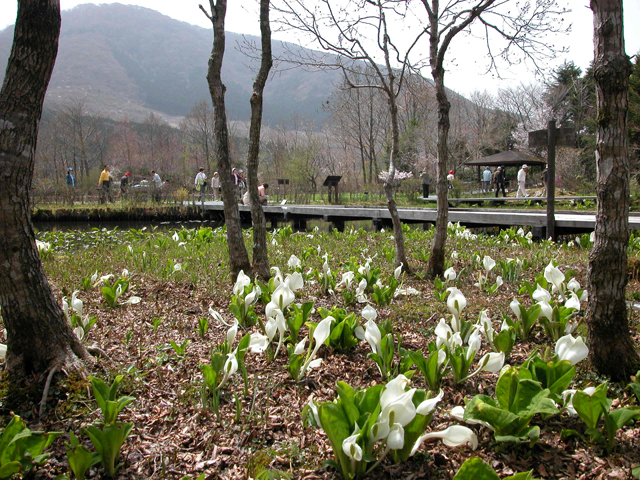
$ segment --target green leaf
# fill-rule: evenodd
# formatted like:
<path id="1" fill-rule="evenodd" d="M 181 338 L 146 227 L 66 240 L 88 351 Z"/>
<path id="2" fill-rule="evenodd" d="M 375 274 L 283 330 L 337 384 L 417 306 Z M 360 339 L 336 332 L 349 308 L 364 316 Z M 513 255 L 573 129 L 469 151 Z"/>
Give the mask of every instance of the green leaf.
<path id="1" fill-rule="evenodd" d="M 515 329 L 512 327 L 508 327 L 510 328 L 500 331 L 498 335 L 494 336 L 494 340 L 493 340 L 495 348 L 498 352 L 504 352 L 506 357 L 511 353 L 516 337 Z"/>
<path id="2" fill-rule="evenodd" d="M 631 382 L 633 383 L 629 383 L 628 388 L 631 388 L 633 391 L 635 395 L 638 402 L 640 403 L 640 383 L 636 382 Z"/>
<path id="3" fill-rule="evenodd" d="M 294 380 L 298 380 L 300 375 L 300 371 L 304 362 L 304 355 L 298 355 L 291 353 L 289 356 L 289 363 L 285 367 L 290 374 Z"/>
<path id="4" fill-rule="evenodd" d="M 103 467 L 107 476 L 113 477 L 117 472 L 120 465 L 116 465 L 115 463 L 120 453 L 120 450 L 130 433 L 134 425 L 133 423 L 121 424 L 123 423 L 116 423 L 112 425 L 105 425 L 101 431 L 95 426 L 91 426 L 87 427 L 86 431 L 97 452 L 100 456 Z"/>
<path id="5" fill-rule="evenodd" d="M 574 408 L 580 417 L 585 423 L 589 429 L 595 429 L 599 420 L 605 411 L 606 399 L 606 389 L 604 392 L 604 400 L 602 397 L 602 392 L 597 391 L 591 396 L 590 396 L 582 391 L 577 391 L 573 396 L 572 404 Z"/>
<path id="6" fill-rule="evenodd" d="M 519 382 L 519 376 L 518 369 L 514 367 L 510 367 L 502 371 L 496 386 L 495 395 L 499 405 L 502 409 L 517 413 L 514 407 L 517 397 Z"/>
<path id="7" fill-rule="evenodd" d="M 500 435 L 496 434 L 495 437 L 496 442 L 501 443 L 514 443 L 518 444 L 525 443 L 529 443 L 532 447 L 539 439 L 540 430 L 538 426 L 532 426 L 520 431 L 518 434 L 512 435 Z"/>
<path id="8" fill-rule="evenodd" d="M 575 436 L 584 441 L 584 437 L 577 431 L 574 429 L 563 429 L 561 432 L 561 439 L 566 439 Z"/>
<path id="9" fill-rule="evenodd" d="M 492 467 L 479 458 L 475 457 L 466 460 L 462 465 L 452 480 L 500 480 L 500 477 L 495 472 Z"/>
<path id="10" fill-rule="evenodd" d="M 616 430 L 617 431 L 628 423 L 632 420 L 640 417 L 640 407 L 631 406 L 633 407 L 626 407 L 617 409 L 612 411 L 608 413 L 609 417 L 613 420 Z"/>
<path id="11" fill-rule="evenodd" d="M 351 471 L 350 460 L 344 453 L 342 449 L 342 444 L 345 439 L 350 436 L 354 425 L 350 424 L 342 408 L 332 402 L 326 402 L 318 405 L 318 413 L 323 429 L 329 439 L 333 449 L 334 454 L 339 464 L 342 475 L 345 479 L 353 478 L 353 472 Z"/>
<path id="12" fill-rule="evenodd" d="M 355 403 L 355 393 L 354 389 L 344 382 L 337 382 L 336 388 L 340 400 L 339 404 L 345 412 L 348 421 L 350 425 L 355 425 L 360 416 L 360 412 Z"/>
<path id="13" fill-rule="evenodd" d="M 476 395 L 469 403 L 465 409 L 464 420 L 472 419 L 479 420 L 489 423 L 496 431 L 496 433 L 508 433 L 512 431 L 508 428 L 520 423 L 520 419 L 517 415 L 506 410 L 499 408 L 496 403 L 492 398 L 485 395 Z"/>
<path id="14" fill-rule="evenodd" d="M 433 414 L 425 415 L 417 414 L 411 422 L 404 427 L 404 445 L 402 449 L 394 451 L 394 459 L 397 463 L 401 461 L 406 462 L 410 456 L 413 446 L 417 440 L 424 431 L 431 420 Z"/>
<path id="15" fill-rule="evenodd" d="M 29 470 L 33 464 L 42 464 L 50 454 L 43 454 L 44 449 L 48 447 L 62 432 L 47 432 L 49 433 L 30 431 L 27 429 L 14 437 L 14 441 L 17 445 L 16 452 L 20 452 L 21 459 L 15 459 L 20 461 L 25 471 Z"/>
<path id="16" fill-rule="evenodd" d="M 379 404 L 381 395 L 384 388 L 385 387 L 380 384 L 368 388 L 364 391 L 361 391 L 356 394 L 356 398 L 355 403 L 361 413 L 372 413 Z"/>
<path id="17" fill-rule="evenodd" d="M 74 433 L 72 431 L 69 433 L 71 442 L 71 448 L 68 448 L 66 454 L 70 467 L 74 474 L 76 480 L 83 480 L 88 469 L 101 461 L 101 456 L 95 452 L 90 452 L 87 448 L 82 445 L 80 445 Z"/>
<path id="18" fill-rule="evenodd" d="M 20 416 L 14 415 L 12 419 L 4 430 L 0 439 L 0 465 L 6 464 L 14 460 L 13 455 L 16 445 L 12 443 L 15 436 L 26 429 L 26 425 Z"/>
<path id="19" fill-rule="evenodd" d="M 536 414 L 555 414 L 558 410 L 551 399 L 548 398 L 550 392 L 546 389 L 542 390 L 540 383 L 529 379 L 524 379 L 519 382 L 518 388 L 516 410 L 519 416 L 532 416 Z"/>
<path id="20" fill-rule="evenodd" d="M 550 391 L 554 395 L 561 395 L 563 391 L 567 389 L 570 384 L 575 376 L 576 371 L 576 367 L 571 367 L 569 361 L 566 360 L 558 363 L 568 362 L 570 368 L 564 372 L 561 367 L 556 367 L 555 372 L 555 381 L 550 385 L 547 384 L 546 386 Z"/>
<path id="21" fill-rule="evenodd" d="M 8 479 L 12 477 L 12 476 L 20 471 L 22 467 L 19 461 L 12 461 L 4 464 L 0 467 L 0 479 Z"/>

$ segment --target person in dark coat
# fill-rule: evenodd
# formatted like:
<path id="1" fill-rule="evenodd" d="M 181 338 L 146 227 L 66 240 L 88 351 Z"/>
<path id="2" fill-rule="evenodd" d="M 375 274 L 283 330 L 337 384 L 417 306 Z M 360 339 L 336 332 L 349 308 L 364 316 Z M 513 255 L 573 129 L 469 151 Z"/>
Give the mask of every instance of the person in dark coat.
<path id="1" fill-rule="evenodd" d="M 499 197 L 499 192 L 501 189 L 504 197 L 506 197 L 505 182 L 506 181 L 505 174 L 505 168 L 501 166 L 497 168 L 497 169 L 494 175 L 494 182 L 496 186 L 496 190 L 495 197 Z"/>
<path id="2" fill-rule="evenodd" d="M 421 180 L 422 186 L 423 198 L 427 198 L 429 195 L 429 186 L 431 183 L 431 178 L 427 172 L 428 171 L 420 171 L 419 173 Z"/>
<path id="3" fill-rule="evenodd" d="M 125 175 L 122 176 L 120 180 L 120 190 L 118 194 L 118 196 L 120 196 L 124 199 L 128 193 L 130 172 L 126 172 Z"/>

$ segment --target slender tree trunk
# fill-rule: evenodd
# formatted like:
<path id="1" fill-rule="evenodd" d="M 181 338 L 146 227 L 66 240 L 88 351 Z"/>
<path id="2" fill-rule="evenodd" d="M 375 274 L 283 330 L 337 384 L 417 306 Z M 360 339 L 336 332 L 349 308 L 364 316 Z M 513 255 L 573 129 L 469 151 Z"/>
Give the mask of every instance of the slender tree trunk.
<path id="1" fill-rule="evenodd" d="M 367 182 L 367 177 L 366 160 L 366 156 L 364 144 L 361 135 L 359 135 L 358 144 L 359 142 L 359 149 L 361 164 L 363 175 L 363 182 L 366 186 Z"/>
<path id="2" fill-rule="evenodd" d="M 368 148 L 369 164 L 369 181 L 373 186 L 374 180 L 377 176 L 377 168 L 375 150 L 375 137 L 373 127 L 374 118 L 373 105 L 373 101 L 370 95 L 369 108 L 369 144 Z M 376 165 L 375 178 L 374 175 L 374 163 Z"/>
<path id="3" fill-rule="evenodd" d="M 360 92 L 357 88 L 355 92 L 357 95 L 357 102 L 355 107 L 357 108 L 357 116 L 358 140 L 358 144 L 363 174 L 363 180 L 364 184 L 368 184 L 367 183 L 366 159 L 364 142 L 363 135 L 363 124 L 361 104 L 361 97 Z"/>
<path id="4" fill-rule="evenodd" d="M 209 0 L 211 11 L 210 19 L 213 25 L 214 37 L 212 52 L 209 61 L 207 79 L 214 109 L 214 127 L 218 168 L 223 197 L 225 221 L 227 232 L 227 243 L 229 251 L 230 272 L 234 280 L 242 269 L 246 274 L 251 274 L 251 267 L 242 231 L 238 206 L 236 187 L 231 173 L 229 136 L 226 113 L 225 98 L 226 88 L 221 79 L 221 71 L 225 49 L 225 21 L 227 0 Z"/>
<path id="5" fill-rule="evenodd" d="M 589 257 L 588 280 L 590 298 L 587 308 L 587 322 L 589 334 L 591 360 L 597 371 L 618 380 L 626 379 L 640 368 L 640 359 L 630 336 L 625 297 L 625 290 L 627 283 L 627 253 L 629 234 L 628 218 L 629 212 L 629 175 L 627 121 L 629 76 L 631 72 L 631 64 L 624 50 L 622 0 L 592 0 L 591 5 L 594 15 L 594 33 L 595 59 L 593 67 L 598 111 L 596 151 L 598 205 L 594 245 Z"/>
<path id="6" fill-rule="evenodd" d="M 406 255 L 402 225 L 400 221 L 396 204 L 393 194 L 393 184 L 395 176 L 395 161 L 399 153 L 399 138 L 398 113 L 398 108 L 393 95 L 389 95 L 390 110 L 392 127 L 392 146 L 387 180 L 384 185 L 384 190 L 391 218 L 394 231 L 395 245 L 395 264 L 398 266 L 402 265 L 402 270 L 406 272 L 411 271 Z"/>
<path id="7" fill-rule="evenodd" d="M 8 341 L 6 368 L 18 380 L 23 380 L 28 376 L 41 376 L 53 367 L 64 367 L 76 365 L 79 358 L 89 358 L 88 353 L 71 329 L 52 293 L 37 252 L 30 212 L 30 198 L 38 127 L 45 95 L 56 58 L 60 26 L 59 0 L 37 1 L 19 0 L 13 46 L 0 96 L 0 301 Z"/>
<path id="8" fill-rule="evenodd" d="M 437 215 L 434 236 L 431 253 L 428 264 L 428 271 L 431 276 L 442 276 L 444 272 L 448 217 L 448 190 L 447 179 L 448 147 L 447 142 L 450 125 L 449 116 L 450 104 L 447 97 L 444 85 L 444 68 L 440 65 L 433 70 L 433 76 L 436 89 L 436 97 L 438 104 L 438 114 L 439 112 L 437 147 L 437 182 L 436 186 L 437 202 Z"/>
<path id="9" fill-rule="evenodd" d="M 266 279 L 270 277 L 270 271 L 267 248 L 266 231 L 266 222 L 263 210 L 259 200 L 258 189 L 258 178 L 259 156 L 263 103 L 263 92 L 272 64 L 271 37 L 269 18 L 270 0 L 260 0 L 260 23 L 262 44 L 261 65 L 253 85 L 253 93 L 250 100 L 251 108 L 251 114 L 250 133 L 247 162 L 248 178 L 248 185 L 250 198 L 253 230 L 253 271 L 255 275 Z"/>

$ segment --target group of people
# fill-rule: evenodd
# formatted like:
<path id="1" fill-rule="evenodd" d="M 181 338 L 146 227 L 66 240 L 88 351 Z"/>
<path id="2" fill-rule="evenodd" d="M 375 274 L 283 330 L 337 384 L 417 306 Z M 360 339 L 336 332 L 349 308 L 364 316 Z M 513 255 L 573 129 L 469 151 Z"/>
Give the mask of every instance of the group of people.
<path id="1" fill-rule="evenodd" d="M 506 197 L 506 183 L 505 166 L 499 166 L 493 174 L 487 165 L 482 175 L 483 191 L 485 192 L 489 192 L 491 188 L 491 184 L 495 184 L 495 197 L 498 197 L 501 189 L 504 197 Z M 526 190 L 526 182 L 528 167 L 529 166 L 524 163 L 518 171 L 516 179 L 517 179 L 518 187 L 516 195 L 517 198 L 525 198 L 530 196 Z M 543 197 L 546 192 L 548 173 L 546 166 L 541 175 L 541 180 L 544 187 L 542 193 Z"/>
<path id="2" fill-rule="evenodd" d="M 100 192 L 100 203 L 103 204 L 107 202 L 114 203 L 114 199 L 112 195 L 111 186 L 113 181 L 109 165 L 104 165 L 98 181 L 98 188 Z M 155 170 L 151 170 L 151 180 L 150 182 L 145 178 L 137 185 L 151 188 L 151 196 L 154 201 L 161 202 L 162 189 L 169 180 L 163 181 Z M 131 173 L 127 171 L 120 179 L 120 187 L 116 196 L 124 198 L 128 195 Z M 69 175 L 73 176 L 73 168 L 68 168 L 67 185 L 70 185 Z M 75 186 L 75 178 L 73 178 L 73 186 Z"/>
<path id="3" fill-rule="evenodd" d="M 263 183 L 258 186 L 258 194 L 259 200 L 261 205 L 268 205 L 268 196 L 265 191 L 270 187 L 267 183 Z M 250 197 L 248 189 L 242 196 L 242 201 L 244 205 L 250 205 Z"/>
<path id="4" fill-rule="evenodd" d="M 488 165 L 486 166 L 482 176 L 482 185 L 484 193 L 491 191 L 491 184 L 495 184 L 495 198 L 499 197 L 499 192 L 502 191 L 503 197 L 507 197 L 506 190 L 506 175 L 504 166 L 498 166 L 493 175 Z M 528 168 L 527 164 L 523 164 L 517 175 L 518 188 L 516 197 L 528 197 L 525 186 L 526 182 L 526 173 Z"/>
<path id="5" fill-rule="evenodd" d="M 235 188 L 235 193 L 237 200 L 242 200 L 243 204 L 248 204 L 249 200 L 248 192 L 246 189 L 245 177 L 243 175 L 243 170 L 234 167 L 232 170 L 232 176 Z M 207 176 L 205 172 L 205 168 L 200 168 L 194 180 L 194 189 L 199 194 L 198 201 L 203 203 L 207 187 Z M 214 197 L 214 201 L 221 200 L 222 193 L 219 172 L 214 172 L 212 177 L 210 186 Z M 258 188 L 258 192 L 261 204 L 266 206 L 268 198 L 266 191 L 270 185 L 263 183 Z"/>
<path id="6" fill-rule="evenodd" d="M 430 176 L 427 171 L 419 171 L 419 176 L 421 180 L 422 186 L 422 193 L 425 200 L 429 195 L 429 190 L 432 180 Z M 447 176 L 447 183 L 449 189 L 453 188 L 453 182 L 455 178 L 453 170 L 450 170 Z"/>

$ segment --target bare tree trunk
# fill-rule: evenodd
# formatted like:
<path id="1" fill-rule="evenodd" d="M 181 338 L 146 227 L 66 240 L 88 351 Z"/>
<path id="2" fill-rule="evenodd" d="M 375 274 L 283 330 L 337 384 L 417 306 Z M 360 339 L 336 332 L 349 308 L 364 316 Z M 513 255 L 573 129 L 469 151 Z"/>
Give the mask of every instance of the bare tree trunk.
<path id="1" fill-rule="evenodd" d="M 594 33 L 595 59 L 593 69 L 595 81 L 598 112 L 596 152 L 598 205 L 594 245 L 589 257 L 588 280 L 590 298 L 587 309 L 587 322 L 589 333 L 591 361 L 598 372 L 610 376 L 615 380 L 623 380 L 636 373 L 640 365 L 640 359 L 630 336 L 625 297 L 625 290 L 627 283 L 627 253 L 629 234 L 628 218 L 629 212 L 629 175 L 627 121 L 629 76 L 631 72 L 631 64 L 624 50 L 622 0 L 591 0 L 591 8 L 594 14 Z"/>
<path id="2" fill-rule="evenodd" d="M 399 153 L 399 140 L 398 109 L 394 95 L 389 95 L 390 110 L 392 127 L 392 146 L 390 158 L 389 169 L 387 179 L 384 185 L 384 190 L 391 219 L 394 231 L 395 247 L 395 264 L 398 266 L 402 265 L 402 270 L 406 272 L 411 271 L 406 255 L 402 225 L 400 221 L 395 200 L 393 194 L 393 184 L 395 176 L 395 160 Z M 394 82 L 391 82 L 392 87 Z"/>
<path id="3" fill-rule="evenodd" d="M 225 49 L 225 21 L 227 0 L 209 0 L 211 11 L 211 16 L 200 5 L 200 7 L 213 23 L 214 37 L 212 52 L 209 61 L 207 79 L 214 109 L 214 127 L 218 165 L 218 169 L 223 196 L 225 222 L 227 230 L 227 243 L 229 251 L 230 273 L 234 279 L 241 270 L 248 274 L 251 273 L 251 266 L 245 244 L 241 226 L 235 186 L 231 172 L 229 145 L 229 136 L 226 113 L 225 98 L 226 88 L 221 79 L 221 71 Z"/>
<path id="4" fill-rule="evenodd" d="M 374 180 L 377 175 L 377 167 L 375 151 L 375 140 L 373 123 L 374 121 L 374 117 L 373 100 L 371 99 L 368 104 L 369 108 L 369 123 L 368 121 L 369 129 L 369 143 L 368 152 L 369 160 L 369 180 L 372 185 L 374 184 Z M 374 164 L 376 164 L 376 172 L 373 171 Z"/>
<path id="5" fill-rule="evenodd" d="M 19 0 L 13 46 L 0 96 L 0 301 L 8 341 L 6 368 L 18 381 L 33 376 L 41 376 L 52 368 L 76 365 L 79 358 L 87 359 L 89 355 L 70 327 L 52 293 L 37 252 L 30 212 L 30 198 L 38 127 L 45 95 L 56 58 L 60 26 L 59 0 L 37 1 Z"/>
<path id="6" fill-rule="evenodd" d="M 450 125 L 449 116 L 450 106 L 444 85 L 444 70 L 441 64 L 433 72 L 439 116 L 438 125 L 437 152 L 437 184 L 436 188 L 437 200 L 437 213 L 433 244 L 428 264 L 428 271 L 431 276 L 442 276 L 444 272 L 448 217 L 448 188 L 447 181 L 448 145 L 447 141 Z"/>
<path id="7" fill-rule="evenodd" d="M 270 0 L 260 0 L 260 22 L 262 46 L 261 59 L 261 65 L 253 85 L 253 94 L 250 101 L 251 105 L 251 118 L 249 143 L 247 161 L 249 194 L 250 198 L 253 230 L 253 270 L 254 274 L 265 279 L 270 278 L 270 270 L 268 258 L 266 234 L 266 222 L 258 193 L 258 178 L 259 154 L 263 105 L 263 92 L 272 65 L 271 36 L 269 21 Z"/>

